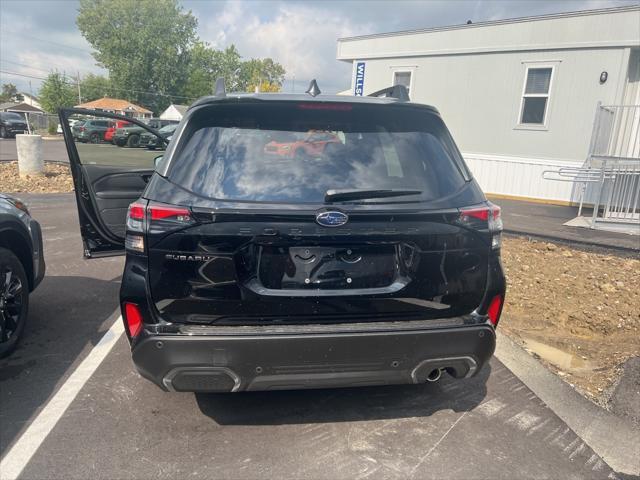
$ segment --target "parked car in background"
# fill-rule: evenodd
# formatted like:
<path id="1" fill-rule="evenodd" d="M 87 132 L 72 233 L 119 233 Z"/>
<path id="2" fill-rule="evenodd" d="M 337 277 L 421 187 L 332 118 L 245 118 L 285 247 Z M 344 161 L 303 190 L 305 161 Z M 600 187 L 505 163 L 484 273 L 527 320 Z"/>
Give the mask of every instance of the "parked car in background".
<path id="1" fill-rule="evenodd" d="M 160 141 L 155 135 L 148 132 L 141 133 L 140 138 L 140 146 L 143 146 L 151 150 L 155 150 L 157 148 L 164 149 L 166 145 L 170 140 L 177 127 L 178 123 L 173 123 L 163 127 L 158 130 L 158 133 L 167 141 L 165 142 Z"/>
<path id="2" fill-rule="evenodd" d="M 63 132 L 61 123 L 58 123 L 58 125 L 56 129 L 56 133 L 58 134 L 62 134 Z M 73 126 L 81 120 L 69 120 L 69 125 L 73 130 Z"/>
<path id="3" fill-rule="evenodd" d="M 110 143 L 114 143 L 113 137 L 115 133 L 118 128 L 123 128 L 127 127 L 131 125 L 131 123 L 127 121 L 115 121 L 112 126 L 109 127 L 106 131 L 104 135 L 104 139 L 105 141 Z"/>
<path id="4" fill-rule="evenodd" d="M 120 147 L 127 146 L 133 148 L 141 146 L 140 140 L 140 136 L 144 133 L 144 129 L 136 125 L 122 128 L 118 128 L 113 136 L 113 143 Z M 176 120 L 168 120 L 156 118 L 152 118 L 145 122 L 150 127 L 157 130 L 167 125 L 178 123 Z"/>
<path id="5" fill-rule="evenodd" d="M 31 217 L 26 205 L 17 198 L 4 194 L 0 194 L 0 357 L 8 355 L 15 347 L 24 330 L 29 304 L 29 295 L 38 285 L 44 276 L 45 268 L 41 230 L 39 223 Z"/>
<path id="6" fill-rule="evenodd" d="M 78 141 L 78 137 L 80 133 L 81 129 L 85 123 L 87 121 L 78 119 L 79 120 L 71 120 L 69 121 L 73 138 L 74 140 Z"/>
<path id="7" fill-rule="evenodd" d="M 77 140 L 84 143 L 99 143 L 105 141 L 105 134 L 108 129 L 114 125 L 115 123 L 107 120 L 93 120 L 86 120 L 78 129 L 78 133 L 76 137 Z"/>
<path id="8" fill-rule="evenodd" d="M 15 137 L 15 134 L 28 133 L 28 126 L 24 117 L 17 113 L 13 112 L 0 112 L 0 138 L 6 138 Z"/>
<path id="9" fill-rule="evenodd" d="M 491 358 L 506 288 L 500 257 L 502 227 L 499 207 L 488 202 L 466 164 L 436 108 L 409 102 L 405 87 L 397 86 L 378 93 L 389 98 L 280 94 L 242 94 L 230 101 L 224 94 L 200 99 L 189 108 L 175 133 L 179 136 L 155 167 L 144 152 L 135 152 L 139 163 L 124 163 L 117 151 L 105 148 L 99 169 L 90 168 L 96 153 L 68 150 L 76 191 L 85 257 L 127 253 L 120 293 L 121 311 L 134 362 L 141 375 L 168 391 L 235 392 L 239 391 L 384 385 L 437 381 L 444 371 L 458 379 L 476 375 Z M 327 145 L 312 156 L 281 156 L 265 152 L 265 147 L 284 131 L 294 136 L 312 131 L 326 138 Z M 77 108 L 60 115 L 83 114 Z M 129 195 L 111 196 L 113 190 Z"/>

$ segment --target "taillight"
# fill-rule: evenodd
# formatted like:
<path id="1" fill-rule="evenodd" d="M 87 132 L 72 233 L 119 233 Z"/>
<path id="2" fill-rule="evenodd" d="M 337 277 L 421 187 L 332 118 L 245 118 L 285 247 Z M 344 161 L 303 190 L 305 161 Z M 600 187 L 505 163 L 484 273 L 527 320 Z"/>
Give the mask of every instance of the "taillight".
<path id="1" fill-rule="evenodd" d="M 126 302 L 122 305 L 124 306 L 125 322 L 130 337 L 134 338 L 138 336 L 142 330 L 143 324 L 143 320 L 142 315 L 139 309 L 138 305 L 131 303 Z"/>
<path id="2" fill-rule="evenodd" d="M 502 295 L 497 295 L 492 298 L 487 311 L 487 314 L 490 321 L 493 326 L 497 326 L 501 313 L 503 301 Z"/>
<path id="3" fill-rule="evenodd" d="M 125 238 L 125 248 L 135 252 L 144 253 L 145 249 L 145 242 L 144 235 L 145 231 L 154 234 L 162 233 L 195 223 L 190 210 L 184 207 L 153 203 L 146 204 L 139 202 L 135 202 L 129 206 L 126 224 L 127 228 Z"/>
<path id="4" fill-rule="evenodd" d="M 85 131 L 85 127 L 82 127 L 82 126 L 78 129 L 82 132 Z"/>
<path id="5" fill-rule="evenodd" d="M 467 226 L 479 229 L 487 229 L 491 234 L 491 245 L 493 249 L 499 249 L 501 245 L 501 233 L 503 229 L 503 225 L 501 217 L 501 211 L 500 207 L 489 202 L 487 204 L 477 207 L 470 207 L 460 209 L 459 221 Z"/>
<path id="6" fill-rule="evenodd" d="M 191 222 L 191 217 L 189 209 L 179 207 L 165 206 L 150 205 L 148 209 L 150 213 L 151 220 L 174 220 L 180 222 Z"/>

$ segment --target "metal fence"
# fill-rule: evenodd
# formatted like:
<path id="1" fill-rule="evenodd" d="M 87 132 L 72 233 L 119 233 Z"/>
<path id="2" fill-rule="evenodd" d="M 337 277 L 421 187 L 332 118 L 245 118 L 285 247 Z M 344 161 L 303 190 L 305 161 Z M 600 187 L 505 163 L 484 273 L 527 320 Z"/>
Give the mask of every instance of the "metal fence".
<path id="1" fill-rule="evenodd" d="M 617 224 L 616 228 L 626 225 L 632 232 L 640 226 L 640 105 L 625 105 L 607 106 L 598 104 L 587 161 L 583 167 L 572 167 L 543 172 L 543 177 L 552 180 L 575 182 L 580 187 L 580 204 L 578 216 L 580 216 L 585 198 L 590 198 L 593 205 L 593 211 L 590 221 L 591 228 L 607 228 L 604 224 Z"/>

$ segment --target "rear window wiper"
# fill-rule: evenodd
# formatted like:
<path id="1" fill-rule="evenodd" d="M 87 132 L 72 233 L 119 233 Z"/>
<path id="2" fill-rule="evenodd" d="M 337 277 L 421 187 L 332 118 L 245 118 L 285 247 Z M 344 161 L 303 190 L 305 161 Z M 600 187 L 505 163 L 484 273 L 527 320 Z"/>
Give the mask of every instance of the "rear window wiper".
<path id="1" fill-rule="evenodd" d="M 331 189 L 326 192 L 324 199 L 326 203 L 341 201 L 393 197 L 413 195 L 418 195 L 423 192 L 420 190 L 388 189 Z"/>

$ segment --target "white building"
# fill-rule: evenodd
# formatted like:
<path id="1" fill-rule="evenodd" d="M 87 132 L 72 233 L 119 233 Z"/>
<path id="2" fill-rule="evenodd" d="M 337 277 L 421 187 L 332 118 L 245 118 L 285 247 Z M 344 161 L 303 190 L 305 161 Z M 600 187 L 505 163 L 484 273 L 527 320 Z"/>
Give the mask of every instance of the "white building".
<path id="1" fill-rule="evenodd" d="M 161 119 L 171 120 L 175 120 L 180 121 L 186 112 L 189 106 L 184 105 L 172 104 L 159 115 Z"/>
<path id="2" fill-rule="evenodd" d="M 640 6 L 625 7 L 567 13 L 338 39 L 337 59 L 353 63 L 351 94 L 368 94 L 397 83 L 407 86 L 412 101 L 432 105 L 439 109 L 476 178 L 486 192 L 506 196 L 534 198 L 561 203 L 576 201 L 578 189 L 571 183 L 550 181 L 541 178 L 544 170 L 583 165 L 589 156 L 597 110 L 606 113 L 597 105 L 640 105 Z M 610 135 L 620 137 L 623 152 L 616 154 L 623 157 L 640 157 L 640 107 L 621 109 L 625 124 Z"/>
<path id="3" fill-rule="evenodd" d="M 42 110 L 42 107 L 40 103 L 38 98 L 28 93 L 24 92 L 20 92 L 20 95 L 22 95 L 23 99 L 22 103 L 35 107 L 41 110 Z"/>

